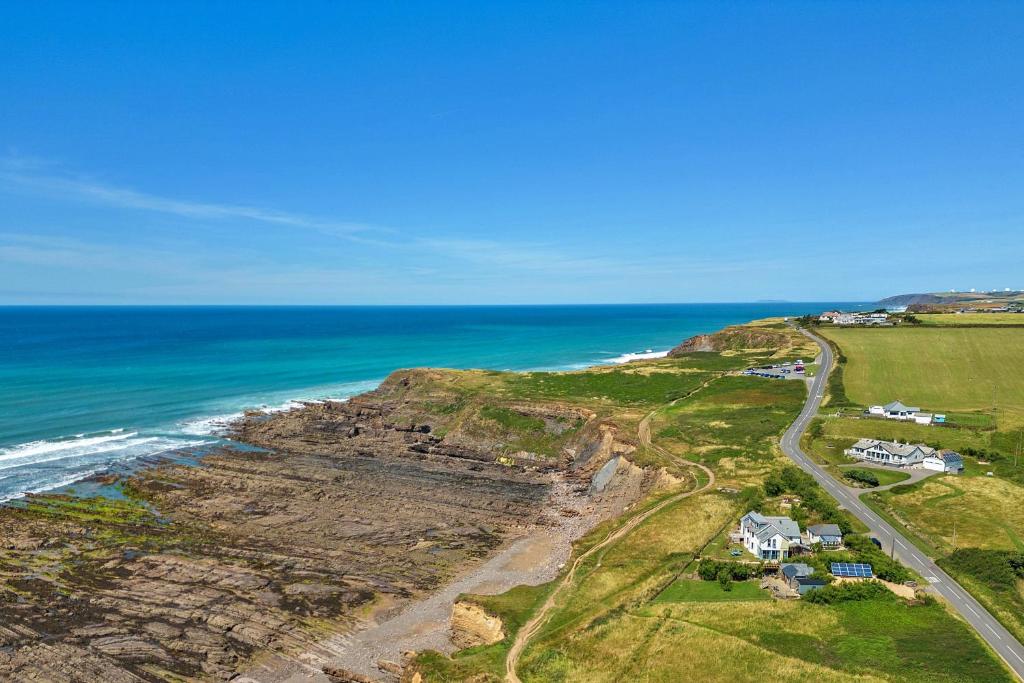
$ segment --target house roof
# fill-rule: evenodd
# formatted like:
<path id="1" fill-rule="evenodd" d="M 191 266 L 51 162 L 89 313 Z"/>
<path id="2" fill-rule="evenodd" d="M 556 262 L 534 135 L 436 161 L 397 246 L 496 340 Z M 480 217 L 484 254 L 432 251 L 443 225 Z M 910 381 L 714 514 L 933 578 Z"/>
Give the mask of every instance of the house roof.
<path id="1" fill-rule="evenodd" d="M 913 407 L 907 406 L 898 400 L 897 400 L 883 406 L 887 412 L 919 412 L 921 407 Z"/>
<path id="2" fill-rule="evenodd" d="M 799 578 L 809 576 L 814 573 L 814 568 L 804 563 L 789 563 L 781 565 L 781 571 L 786 577 L 791 579 L 795 577 Z"/>
<path id="3" fill-rule="evenodd" d="M 777 534 L 781 535 L 787 538 L 800 538 L 800 529 L 798 523 L 788 517 L 780 516 L 765 516 L 755 511 L 750 511 L 742 519 L 751 521 L 754 526 L 754 534 L 759 540 L 764 541 Z"/>
<path id="4" fill-rule="evenodd" d="M 818 524 L 809 526 L 808 530 L 815 535 L 820 536 L 831 536 L 842 537 L 842 533 L 838 525 L 834 524 Z"/>
<path id="5" fill-rule="evenodd" d="M 876 447 L 896 456 L 907 457 L 919 450 L 924 456 L 933 455 L 936 450 L 923 444 L 903 444 L 872 439 L 860 439 L 854 444 L 852 448 L 865 450 Z"/>
<path id="6" fill-rule="evenodd" d="M 963 465 L 963 459 L 961 455 L 954 451 L 943 451 L 932 456 L 934 457 L 939 457 L 947 464 Z"/>

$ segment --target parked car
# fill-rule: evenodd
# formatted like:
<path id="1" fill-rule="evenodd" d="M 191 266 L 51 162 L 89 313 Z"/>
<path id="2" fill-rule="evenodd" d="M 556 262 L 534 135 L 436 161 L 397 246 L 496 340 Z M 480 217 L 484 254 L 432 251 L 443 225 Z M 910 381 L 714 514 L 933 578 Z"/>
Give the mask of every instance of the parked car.
<path id="1" fill-rule="evenodd" d="M 872 536 L 871 538 L 870 536 L 870 541 L 874 544 L 880 549 L 882 549 L 882 545 L 881 541 L 877 538 Z"/>

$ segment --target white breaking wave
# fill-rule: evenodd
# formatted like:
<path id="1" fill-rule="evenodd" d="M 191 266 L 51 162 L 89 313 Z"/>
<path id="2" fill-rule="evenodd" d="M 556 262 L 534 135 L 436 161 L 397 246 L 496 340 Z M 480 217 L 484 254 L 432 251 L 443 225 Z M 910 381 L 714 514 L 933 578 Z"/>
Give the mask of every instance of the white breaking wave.
<path id="1" fill-rule="evenodd" d="M 4 502 L 21 498 L 30 494 L 34 494 L 43 493 L 67 486 L 101 472 L 104 468 L 100 467 L 83 472 L 79 472 L 65 477 L 54 480 L 39 479 L 29 483 L 29 487 L 24 490 L 13 492 L 0 493 L 0 502 Z"/>
<path id="2" fill-rule="evenodd" d="M 30 442 L 0 449 L 0 502 L 16 499 L 28 494 L 52 491 L 88 478 L 113 466 L 174 451 L 178 451 L 210 443 L 207 439 L 189 439 L 172 436 L 141 436 L 136 432 L 129 432 L 120 429 L 94 435 Z"/>
<path id="3" fill-rule="evenodd" d="M 137 432 L 125 433 L 121 430 L 113 430 L 106 436 L 80 437 L 47 441 L 46 440 L 36 441 L 0 449 L 0 461 L 17 460 L 64 451 L 101 447 L 102 445 L 127 439 L 137 436 Z"/>
<path id="4" fill-rule="evenodd" d="M 624 364 L 635 360 L 663 358 L 668 356 L 669 351 L 652 351 L 648 350 L 640 353 L 627 353 L 607 360 L 607 362 L 617 364 Z"/>

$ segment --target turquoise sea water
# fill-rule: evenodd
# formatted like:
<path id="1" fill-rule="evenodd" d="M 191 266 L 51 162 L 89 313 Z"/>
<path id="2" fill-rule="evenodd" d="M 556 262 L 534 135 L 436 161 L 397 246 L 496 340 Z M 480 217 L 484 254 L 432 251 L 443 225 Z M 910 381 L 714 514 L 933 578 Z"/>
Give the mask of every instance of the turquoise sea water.
<path id="1" fill-rule="evenodd" d="M 627 360 L 630 354 L 666 350 L 691 335 L 766 316 L 797 315 L 851 303 L 791 303 L 570 306 L 419 307 L 0 307 L 0 500 L 59 487 L 120 464 L 216 443 L 216 428 L 245 408 L 285 409 L 294 400 L 343 398 L 372 388 L 396 368 L 420 366 L 504 369 L 567 369 Z"/>

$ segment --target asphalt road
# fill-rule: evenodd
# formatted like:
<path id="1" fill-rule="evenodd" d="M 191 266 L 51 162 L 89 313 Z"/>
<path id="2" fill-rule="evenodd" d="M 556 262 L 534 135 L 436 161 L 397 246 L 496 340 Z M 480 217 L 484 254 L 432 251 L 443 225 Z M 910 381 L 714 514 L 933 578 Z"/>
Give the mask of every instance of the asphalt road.
<path id="1" fill-rule="evenodd" d="M 809 397 L 800 415 L 783 436 L 781 444 L 783 452 L 819 482 L 840 504 L 868 526 L 874 536 L 881 541 L 886 552 L 892 551 L 899 560 L 925 578 L 930 584 L 931 590 L 946 599 L 952 606 L 1002 658 L 1020 679 L 1024 682 L 1024 646 L 1012 635 L 975 599 L 904 536 L 864 504 L 850 491 L 809 458 L 800 448 L 800 437 L 818 411 L 832 362 L 832 353 L 828 344 L 808 331 L 800 330 L 822 348 L 821 369 L 810 384 Z"/>

